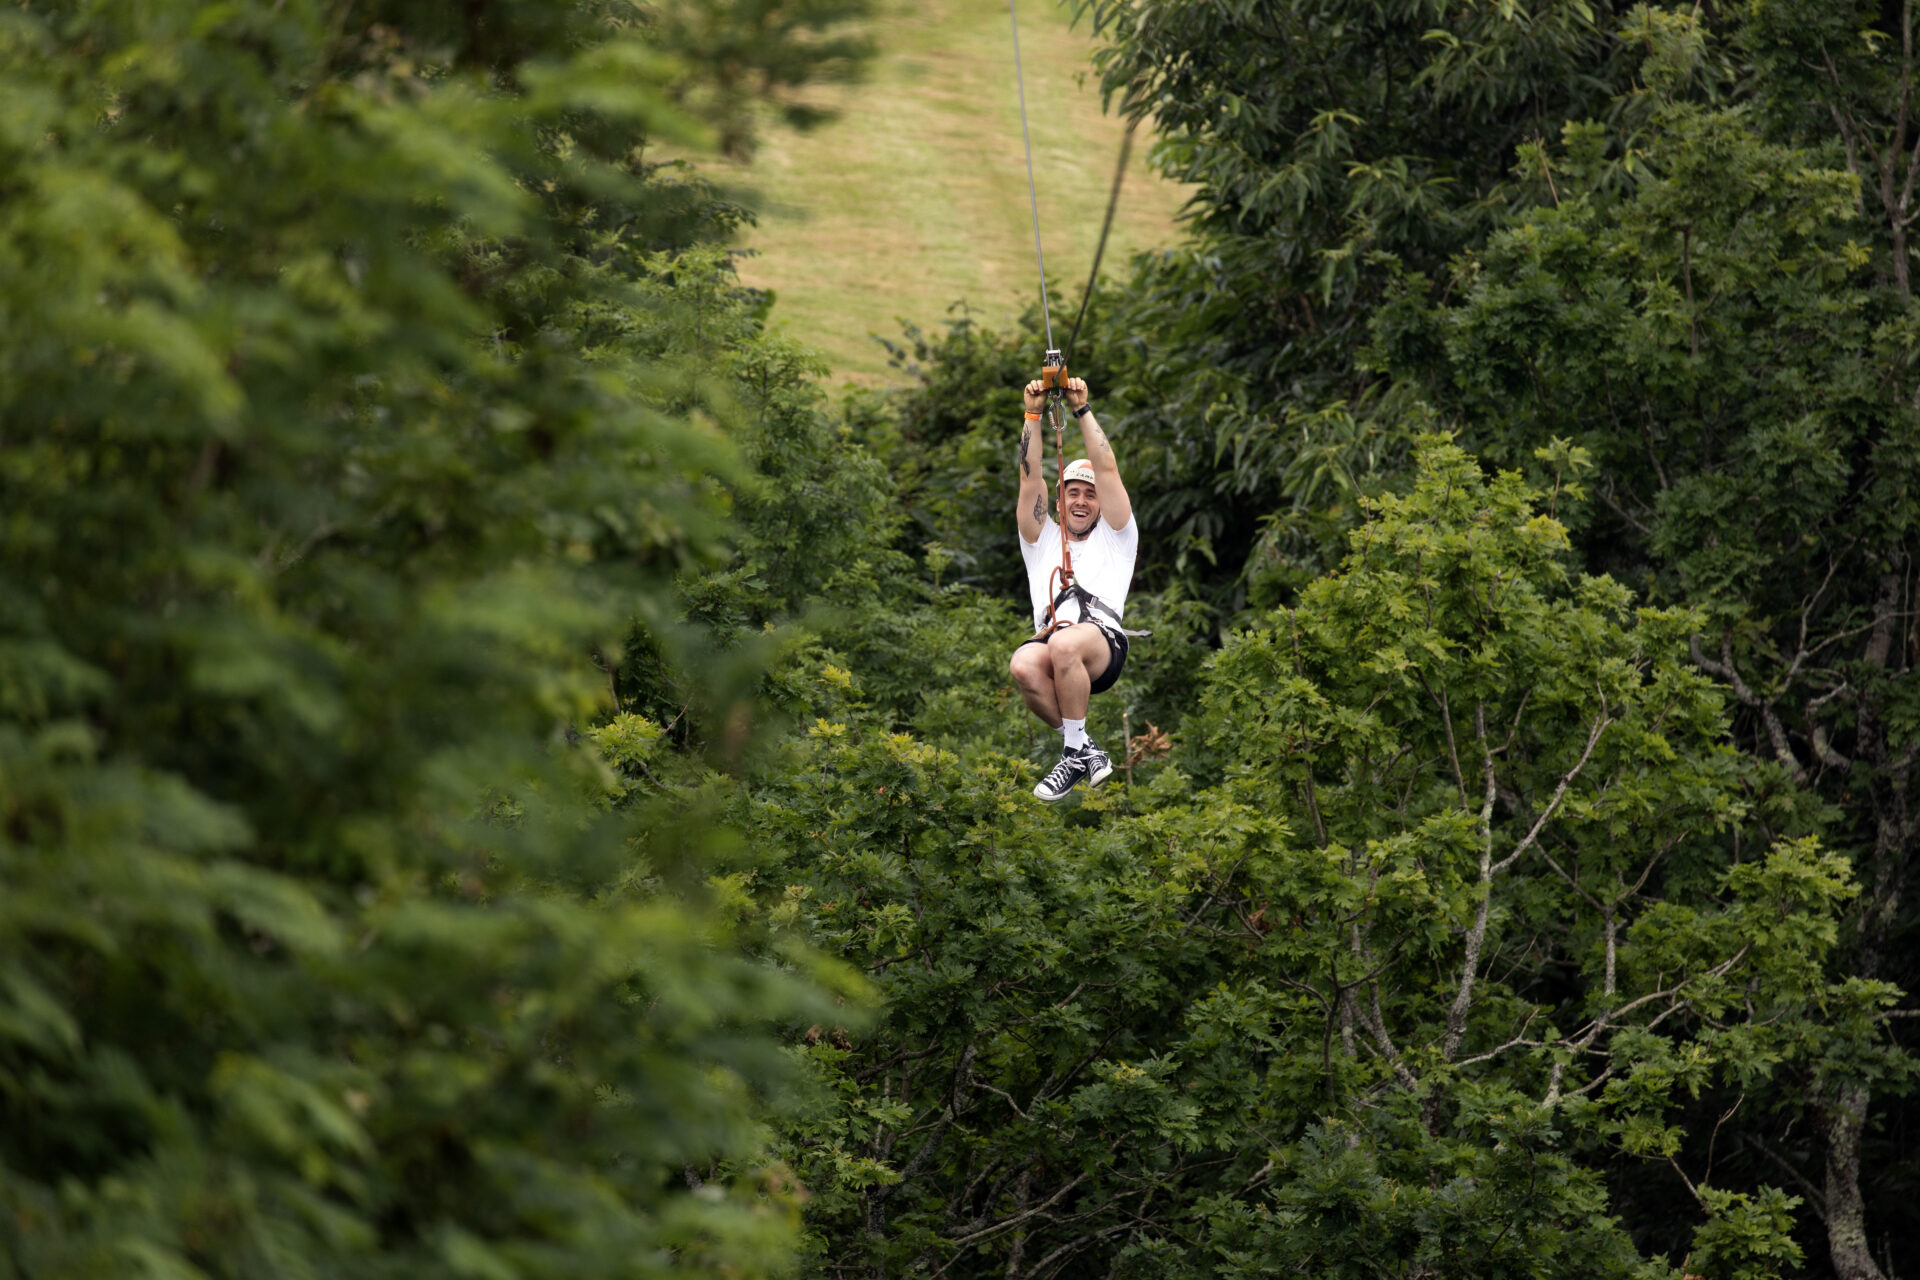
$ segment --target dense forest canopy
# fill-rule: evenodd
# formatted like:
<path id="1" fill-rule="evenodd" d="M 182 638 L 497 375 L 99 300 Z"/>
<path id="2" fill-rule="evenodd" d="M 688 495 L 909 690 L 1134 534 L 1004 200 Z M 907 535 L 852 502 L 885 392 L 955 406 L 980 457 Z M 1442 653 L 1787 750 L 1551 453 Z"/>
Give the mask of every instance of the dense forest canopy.
<path id="1" fill-rule="evenodd" d="M 853 77 L 885 29 L 861 0 L 14 4 L 0 20 L 0 1000 L 0 1275 L 163 1276 L 1559 1277 L 1884 1278 L 1912 1272 L 1914 910 L 1920 320 L 1910 280 L 1920 154 L 1911 5 L 1469 0 L 1081 0 L 1113 108 L 1153 119 L 1159 165 L 1197 190 L 1184 236 L 1096 290 L 1080 352 L 1144 530 L 1130 615 L 1151 629 L 1091 726 L 1123 767 L 1109 787 L 1051 810 L 1028 795 L 1054 745 L 1021 708 L 1005 669 L 1027 614 L 1012 533 L 1018 393 L 1043 345 L 1037 332 L 915 331 L 897 348 L 910 385 L 830 404 L 816 357 L 765 328 L 768 300 L 738 286 L 726 243 L 751 213 L 689 163 L 816 117 L 809 84 Z"/>

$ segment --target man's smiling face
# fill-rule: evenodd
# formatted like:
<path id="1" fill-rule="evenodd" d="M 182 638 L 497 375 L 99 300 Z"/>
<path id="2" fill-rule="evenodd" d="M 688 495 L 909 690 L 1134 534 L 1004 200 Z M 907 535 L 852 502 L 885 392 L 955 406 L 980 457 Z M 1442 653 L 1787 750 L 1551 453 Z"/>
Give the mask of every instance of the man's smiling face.
<path id="1" fill-rule="evenodd" d="M 1091 483 L 1080 480 L 1068 480 L 1064 488 L 1064 523 L 1070 537 L 1076 540 L 1084 539 L 1091 531 L 1100 514 L 1100 505 L 1095 486 Z"/>

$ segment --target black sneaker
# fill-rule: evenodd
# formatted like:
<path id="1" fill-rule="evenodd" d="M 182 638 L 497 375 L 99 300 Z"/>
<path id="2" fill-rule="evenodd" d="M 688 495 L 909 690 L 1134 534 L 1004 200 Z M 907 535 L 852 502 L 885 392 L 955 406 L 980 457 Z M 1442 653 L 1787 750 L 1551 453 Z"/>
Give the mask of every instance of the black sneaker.
<path id="1" fill-rule="evenodd" d="M 1088 776 L 1087 762 L 1080 750 L 1067 748 L 1057 764 L 1033 789 L 1033 794 L 1038 798 L 1049 803 L 1055 803 L 1065 798 L 1080 781 Z M 1112 769 L 1108 763 L 1108 773 Z"/>
<path id="2" fill-rule="evenodd" d="M 1113 767 L 1109 755 L 1090 742 L 1087 746 L 1081 749 L 1080 758 L 1086 770 L 1086 784 L 1090 790 L 1097 787 L 1113 773 Z"/>

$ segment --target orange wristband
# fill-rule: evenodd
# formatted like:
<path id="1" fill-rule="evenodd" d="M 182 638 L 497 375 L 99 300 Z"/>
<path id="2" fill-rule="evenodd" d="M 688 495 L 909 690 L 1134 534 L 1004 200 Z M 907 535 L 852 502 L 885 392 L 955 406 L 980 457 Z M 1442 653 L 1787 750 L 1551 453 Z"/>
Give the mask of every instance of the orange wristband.
<path id="1" fill-rule="evenodd" d="M 1026 421 L 1037 421 L 1042 419 L 1043 413 L 1026 412 L 1022 414 Z"/>

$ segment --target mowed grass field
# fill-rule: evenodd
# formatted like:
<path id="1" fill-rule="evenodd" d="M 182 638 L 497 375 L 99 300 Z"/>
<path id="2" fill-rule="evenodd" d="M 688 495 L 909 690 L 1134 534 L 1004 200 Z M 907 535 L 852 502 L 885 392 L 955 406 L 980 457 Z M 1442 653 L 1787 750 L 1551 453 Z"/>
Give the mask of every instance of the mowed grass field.
<path id="1" fill-rule="evenodd" d="M 864 83 L 825 90 L 816 98 L 839 108 L 840 117 L 806 134 L 768 125 L 754 159 L 723 174 L 758 211 L 759 223 L 742 237 L 742 280 L 777 292 L 772 325 L 823 353 L 831 367 L 830 387 L 887 385 L 900 379 L 874 335 L 898 338 L 904 320 L 938 332 L 954 303 L 964 303 L 978 323 L 1002 329 L 1038 298 L 1038 284 L 1008 9 L 992 0 L 881 0 L 872 32 L 880 50 Z M 1051 282 L 1056 340 L 1064 346 L 1096 246 L 1125 125 L 1102 112 L 1088 29 L 1070 27 L 1066 11 L 1040 0 L 1020 5 L 1020 35 L 1042 239 Z M 1144 125 L 1136 137 L 1102 274 L 1122 272 L 1131 253 L 1172 243 L 1184 191 L 1153 174 L 1145 159 L 1151 139 Z"/>

